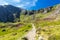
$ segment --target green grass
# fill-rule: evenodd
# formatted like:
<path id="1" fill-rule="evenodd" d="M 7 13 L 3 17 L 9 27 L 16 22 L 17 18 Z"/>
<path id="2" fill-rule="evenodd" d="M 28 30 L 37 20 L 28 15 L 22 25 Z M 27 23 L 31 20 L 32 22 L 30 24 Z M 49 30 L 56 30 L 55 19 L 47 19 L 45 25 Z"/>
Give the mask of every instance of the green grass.
<path id="1" fill-rule="evenodd" d="M 60 40 L 60 35 L 53 35 L 53 36 L 48 39 L 50 40 Z"/>
<path id="2" fill-rule="evenodd" d="M 16 40 L 22 37 L 30 30 L 31 30 L 32 27 L 30 23 L 24 23 L 24 25 L 19 28 L 20 27 L 15 27 L 11 26 L 14 28 L 10 28 L 9 26 L 6 28 L 0 28 L 0 40 Z M 2 29 L 7 30 L 3 32 L 2 30 L 4 30 Z M 27 32 L 25 31 L 28 30 Z M 15 34 L 16 33 L 18 34 Z"/>
<path id="3" fill-rule="evenodd" d="M 60 20 L 56 21 L 41 21 L 35 22 L 36 24 L 35 23 L 36 27 L 39 27 L 50 26 L 60 25 Z"/>
<path id="4" fill-rule="evenodd" d="M 43 13 L 36 13 L 35 17 L 39 18 L 43 18 L 51 14 L 51 12 L 49 12 L 45 14 Z"/>
<path id="5" fill-rule="evenodd" d="M 43 25 L 38 26 L 42 28 L 36 32 L 41 33 L 38 35 L 42 35 L 46 37 L 48 36 L 48 40 L 55 40 L 53 39 L 57 40 L 60 40 L 60 23 L 59 25 L 60 22 L 59 21 L 50 23 L 45 24 L 47 23 L 42 23 Z"/>

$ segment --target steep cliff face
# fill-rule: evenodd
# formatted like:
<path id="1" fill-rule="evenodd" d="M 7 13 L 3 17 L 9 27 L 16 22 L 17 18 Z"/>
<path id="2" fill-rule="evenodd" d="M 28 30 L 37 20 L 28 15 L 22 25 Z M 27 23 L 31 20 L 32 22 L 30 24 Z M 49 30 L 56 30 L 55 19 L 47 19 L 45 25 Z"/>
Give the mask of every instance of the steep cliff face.
<path id="1" fill-rule="evenodd" d="M 11 5 L 3 5 L 5 6 L 0 6 L 0 22 L 15 22 L 13 21 L 17 18 L 20 18 L 20 13 L 22 9 L 15 7 Z"/>

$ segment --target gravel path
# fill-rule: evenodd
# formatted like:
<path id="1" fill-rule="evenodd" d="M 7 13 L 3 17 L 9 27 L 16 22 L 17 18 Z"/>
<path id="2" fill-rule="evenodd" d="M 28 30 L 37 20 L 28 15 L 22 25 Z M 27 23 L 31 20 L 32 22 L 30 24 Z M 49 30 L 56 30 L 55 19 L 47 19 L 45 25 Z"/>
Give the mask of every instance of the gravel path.
<path id="1" fill-rule="evenodd" d="M 36 34 L 36 30 L 34 24 L 32 22 L 32 28 L 24 37 L 28 39 L 29 40 L 37 40 L 35 38 Z M 21 38 L 17 39 L 20 40 L 21 40 Z"/>
<path id="2" fill-rule="evenodd" d="M 35 40 L 36 32 L 36 30 L 34 24 L 32 24 L 32 30 L 28 32 L 29 33 L 25 36 L 29 39 L 27 40 Z"/>

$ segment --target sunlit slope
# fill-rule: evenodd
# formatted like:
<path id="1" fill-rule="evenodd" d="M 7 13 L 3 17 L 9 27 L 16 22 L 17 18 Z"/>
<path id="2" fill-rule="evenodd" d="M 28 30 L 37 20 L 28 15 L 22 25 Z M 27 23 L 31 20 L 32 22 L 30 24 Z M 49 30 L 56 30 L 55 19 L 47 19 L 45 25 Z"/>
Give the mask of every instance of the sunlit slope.
<path id="1" fill-rule="evenodd" d="M 39 37 L 44 37 L 41 39 L 48 40 L 60 40 L 60 5 L 56 6 L 56 8 L 54 11 L 50 12 L 50 14 L 46 16 L 45 16 L 42 18 L 36 19 L 36 21 L 34 22 L 36 26 L 37 30 L 37 39 L 41 38 Z M 39 35 L 41 36 L 38 36 Z"/>

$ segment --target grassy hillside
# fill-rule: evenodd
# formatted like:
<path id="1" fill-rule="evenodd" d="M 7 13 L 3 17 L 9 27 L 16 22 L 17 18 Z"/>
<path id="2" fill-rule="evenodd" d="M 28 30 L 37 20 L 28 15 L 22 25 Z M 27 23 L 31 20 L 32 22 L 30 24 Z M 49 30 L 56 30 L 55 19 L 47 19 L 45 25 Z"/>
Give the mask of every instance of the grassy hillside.
<path id="1" fill-rule="evenodd" d="M 32 27 L 31 23 L 35 24 L 36 32 L 36 38 L 35 36 L 36 40 L 38 40 L 40 36 L 43 36 L 43 39 L 46 40 L 60 40 L 60 11 L 59 13 L 60 9 L 60 5 L 56 5 L 58 6 L 54 6 L 52 11 L 46 12 L 48 13 L 44 13 L 38 12 L 40 13 L 36 12 L 35 14 L 31 15 L 21 15 L 20 18 L 20 22 L 11 23 L 9 22 L 6 23 L 0 22 L 0 40 L 22 40 L 22 39 L 32 28 Z M 34 19 L 33 20 L 33 18 L 34 18 Z"/>
<path id="2" fill-rule="evenodd" d="M 44 17 L 40 19 L 36 19 L 36 21 L 34 22 L 37 29 L 37 39 L 42 36 L 43 38 L 41 39 L 48 40 L 60 40 L 60 6 L 57 6 L 55 10 L 51 12 L 50 13 L 50 14 L 45 16 L 44 14 Z"/>
<path id="3" fill-rule="evenodd" d="M 31 27 L 32 28 L 30 23 L 1 23 L 2 25 L 0 27 L 0 40 L 17 40 L 19 38 L 23 37 L 23 35 L 25 35 L 30 29 L 31 31 Z"/>

